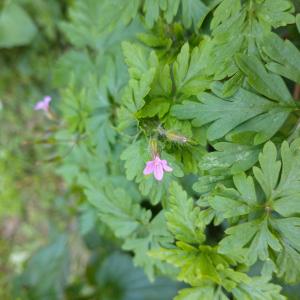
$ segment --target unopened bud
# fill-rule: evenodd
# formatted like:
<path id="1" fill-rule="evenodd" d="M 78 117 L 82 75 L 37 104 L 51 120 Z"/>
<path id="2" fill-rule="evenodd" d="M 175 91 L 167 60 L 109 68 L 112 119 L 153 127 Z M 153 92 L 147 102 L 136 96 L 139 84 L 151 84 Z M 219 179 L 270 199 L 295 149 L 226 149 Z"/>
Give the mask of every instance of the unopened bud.
<path id="1" fill-rule="evenodd" d="M 172 142 L 184 144 L 190 141 L 189 140 L 186 136 L 177 133 L 171 130 L 166 130 L 161 126 L 159 126 L 157 130 L 161 136 L 165 136 L 168 140 Z"/>
<path id="2" fill-rule="evenodd" d="M 188 138 L 186 136 L 175 133 L 170 131 L 166 131 L 166 133 L 165 134 L 167 139 L 173 142 L 175 142 L 184 144 L 188 142 Z"/>

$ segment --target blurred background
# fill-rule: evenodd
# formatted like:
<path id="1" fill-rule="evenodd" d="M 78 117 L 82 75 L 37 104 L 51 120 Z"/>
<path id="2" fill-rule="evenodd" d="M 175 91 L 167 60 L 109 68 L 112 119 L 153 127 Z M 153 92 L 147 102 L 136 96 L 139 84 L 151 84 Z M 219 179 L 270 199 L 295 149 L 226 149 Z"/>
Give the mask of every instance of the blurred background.
<path id="1" fill-rule="evenodd" d="M 97 225 L 97 216 L 85 205 L 81 191 L 75 187 L 70 190 L 59 175 L 59 164 L 60 158 L 56 156 L 58 146 L 49 139 L 51 131 L 55 129 L 55 124 L 50 126 L 44 115 L 34 110 L 34 105 L 46 95 L 51 95 L 53 99 L 59 99 L 56 88 L 58 74 L 53 72 L 53 67 L 59 57 L 69 46 L 60 28 L 61 22 L 68 19 L 68 9 L 72 4 L 73 0 L 17 0 L 7 8 L 7 3 L 12 1 L 0 0 L 0 300 L 54 300 L 59 299 L 144 300 L 171 300 L 176 293 L 177 285 L 163 278 L 159 279 L 152 286 L 141 269 L 134 268 L 129 255 L 118 252 L 119 242 Z M 289 299 L 300 299 L 291 288 Z M 58 110 L 58 101 L 54 102 L 54 110 Z M 295 0 L 295 4 L 299 7 L 300 1 Z M 295 32 L 284 32 L 291 35 Z"/>

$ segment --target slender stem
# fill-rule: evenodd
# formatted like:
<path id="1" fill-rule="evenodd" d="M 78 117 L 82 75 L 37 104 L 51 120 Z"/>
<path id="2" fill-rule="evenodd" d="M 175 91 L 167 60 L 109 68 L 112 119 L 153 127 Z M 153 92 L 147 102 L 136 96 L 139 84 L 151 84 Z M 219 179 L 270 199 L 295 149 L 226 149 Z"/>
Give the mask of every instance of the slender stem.
<path id="1" fill-rule="evenodd" d="M 299 84 L 295 84 L 293 96 L 295 100 L 300 100 L 300 86 Z"/>

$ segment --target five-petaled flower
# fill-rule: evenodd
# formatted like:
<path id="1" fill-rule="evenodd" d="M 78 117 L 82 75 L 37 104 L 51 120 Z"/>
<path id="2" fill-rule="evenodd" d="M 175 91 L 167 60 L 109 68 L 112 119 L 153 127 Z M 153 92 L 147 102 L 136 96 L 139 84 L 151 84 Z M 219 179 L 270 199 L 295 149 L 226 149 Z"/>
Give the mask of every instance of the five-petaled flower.
<path id="1" fill-rule="evenodd" d="M 164 172 L 172 172 L 173 170 L 168 164 L 166 160 L 161 160 L 159 156 L 157 154 L 154 159 L 150 161 L 147 162 L 144 171 L 143 170 L 144 175 L 148 175 L 152 173 L 153 173 L 156 180 L 161 181 L 163 178 Z"/>
<path id="2" fill-rule="evenodd" d="M 50 96 L 45 96 L 42 101 L 37 102 L 34 108 L 36 110 L 43 110 L 46 114 L 50 114 L 49 105 L 52 99 Z"/>

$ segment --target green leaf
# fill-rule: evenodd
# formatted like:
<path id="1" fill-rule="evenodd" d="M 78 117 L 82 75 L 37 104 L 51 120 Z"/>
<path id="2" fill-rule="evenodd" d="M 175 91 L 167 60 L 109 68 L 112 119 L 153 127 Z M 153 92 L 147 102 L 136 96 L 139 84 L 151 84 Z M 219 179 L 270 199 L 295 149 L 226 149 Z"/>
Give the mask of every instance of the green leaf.
<path id="1" fill-rule="evenodd" d="M 118 294 L 113 291 L 113 295 L 121 295 L 119 299 L 122 300 L 130 299 L 135 300 L 142 299 L 161 300 L 161 294 L 167 299 L 171 299 L 174 297 L 177 287 L 175 282 L 163 277 L 159 277 L 153 282 L 149 282 L 142 269 L 138 268 L 133 265 L 131 257 L 128 255 L 117 252 L 115 252 L 106 257 L 101 266 L 97 272 L 97 288 L 100 288 L 100 292 L 105 299 L 109 299 L 112 292 L 108 287 L 118 289 Z"/>
<path id="2" fill-rule="evenodd" d="M 76 87 L 80 86 L 84 87 L 84 83 L 81 76 L 87 76 L 91 73 L 96 74 L 95 67 L 90 56 L 86 52 L 73 50 L 69 50 L 60 57 L 55 66 L 54 73 L 54 82 L 57 87 L 65 87 L 71 82 L 76 84 Z"/>
<path id="3" fill-rule="evenodd" d="M 177 91 L 177 93 L 182 93 L 187 96 L 192 95 L 196 95 L 200 92 L 208 88 L 210 81 L 205 78 L 204 69 L 205 63 L 201 49 L 202 48 L 195 47 L 190 55 L 190 51 L 189 44 L 185 43 L 182 47 L 180 52 L 175 62 L 173 67 L 174 79 Z"/>
<path id="4" fill-rule="evenodd" d="M 170 197 L 169 197 L 167 210 L 165 214 L 167 220 L 167 224 L 168 228 L 174 236 L 176 240 L 184 241 L 184 242 L 192 244 L 199 244 L 203 242 L 205 238 L 203 231 L 204 227 L 199 217 L 199 208 L 195 207 L 193 199 L 187 197 L 186 193 L 179 184 L 173 182 L 170 187 Z"/>
<path id="5" fill-rule="evenodd" d="M 264 25 L 266 24 L 275 28 L 282 26 L 285 26 L 289 24 L 293 24 L 295 22 L 295 18 L 292 14 L 294 11 L 293 5 L 290 1 L 286 0 L 266 0 L 262 2 L 261 3 L 257 9 L 257 16 L 260 22 Z"/>
<path id="6" fill-rule="evenodd" d="M 234 176 L 233 180 L 239 192 L 231 188 L 227 188 L 219 184 L 214 190 L 212 195 L 207 195 L 205 198 L 199 199 L 198 204 L 205 207 L 212 207 L 215 219 L 214 222 L 215 224 L 219 224 L 226 218 L 230 218 L 237 217 L 249 214 L 253 208 L 255 210 L 256 202 L 256 193 L 253 180 L 251 177 L 246 177 L 245 173 L 241 173 Z"/>
<path id="7" fill-rule="evenodd" d="M 242 254 L 246 256 L 246 263 L 250 265 L 254 264 L 258 258 L 263 261 L 268 259 L 269 255 L 269 247 L 275 251 L 279 252 L 282 248 L 279 242 L 275 236 L 271 232 L 267 221 L 266 219 L 262 221 L 253 221 L 237 225 L 226 230 L 228 236 L 223 239 L 220 244 L 220 253 L 225 254 L 234 253 L 238 254 Z M 247 243 L 249 246 L 247 247 Z"/>
<path id="8" fill-rule="evenodd" d="M 169 23 L 172 21 L 178 10 L 180 2 L 180 0 L 153 0 L 146 0 L 143 6 L 143 10 L 145 14 L 145 21 L 148 27 L 153 27 L 154 23 L 158 19 L 160 15 L 160 11 L 162 10 L 167 21 Z"/>
<path id="9" fill-rule="evenodd" d="M 205 175 L 201 176 L 198 180 L 193 186 L 193 188 L 197 193 L 202 194 L 208 193 L 212 191 L 218 184 L 222 183 L 228 185 L 232 182 L 230 174 L 223 174 L 221 175 Z"/>
<path id="10" fill-rule="evenodd" d="M 267 143 L 259 157 L 260 168 L 254 166 L 253 171 L 254 175 L 262 189 L 263 194 L 256 189 L 252 177 L 246 177 L 243 173 L 233 177 L 237 190 L 232 189 L 220 188 L 216 189 L 213 195 L 209 196 L 207 202 L 215 211 L 215 213 L 227 218 L 238 217 L 235 221 L 236 225 L 227 229 L 226 232 L 227 236 L 220 242 L 220 253 L 241 255 L 245 257 L 245 262 L 250 265 L 254 264 L 258 259 L 265 261 L 270 258 L 270 251 L 272 251 L 272 260 L 279 265 L 279 274 L 288 280 L 297 280 L 299 272 L 292 271 L 287 268 L 292 268 L 293 262 L 298 257 L 300 250 L 300 244 L 298 240 L 300 219 L 294 216 L 300 213 L 299 200 L 300 191 L 299 187 L 300 175 L 299 169 L 300 159 L 299 146 L 300 142 L 298 138 L 289 146 L 287 142 L 283 142 L 281 148 L 281 161 L 277 160 L 277 151 L 275 145 L 271 142 Z M 287 255 L 285 259 L 279 251 L 285 251 Z M 291 277 L 287 274 L 291 271 Z"/>
<path id="11" fill-rule="evenodd" d="M 238 287 L 233 290 L 234 299 L 237 300 L 249 300 L 247 299 L 256 300 L 285 300 L 286 298 L 282 295 L 280 293 L 282 288 L 279 286 L 269 282 L 268 278 L 260 277 L 252 277 L 250 282 L 248 283 L 241 283 Z"/>
<path id="12" fill-rule="evenodd" d="M 162 213 L 160 213 L 145 227 L 140 228 L 140 231 L 135 235 L 126 239 L 122 247 L 125 250 L 129 251 L 133 251 L 135 255 L 133 259 L 135 266 L 139 266 L 143 268 L 150 280 L 154 280 L 155 273 L 158 271 L 161 273 L 172 275 L 174 274 L 174 269 L 162 262 L 157 259 L 152 257 L 148 255 L 149 251 L 154 251 L 159 248 L 161 244 L 166 243 L 168 244 L 172 242 L 172 237 L 168 231 L 166 225 L 166 221 Z"/>
<path id="13" fill-rule="evenodd" d="M 237 53 L 242 52 L 247 45 L 248 41 L 248 36 L 244 32 L 251 31 L 246 24 L 246 14 L 247 8 L 245 5 L 241 6 L 241 1 L 237 0 L 224 0 L 216 9 L 211 23 L 212 35 L 212 39 L 210 43 L 209 55 L 207 57 L 207 65 L 206 72 L 210 75 L 212 75 L 215 80 L 221 80 L 234 75 L 238 70 L 232 57 Z"/>
<path id="14" fill-rule="evenodd" d="M 231 200 L 231 199 L 219 196 L 215 196 L 209 203 L 212 208 L 220 213 L 221 213 L 224 218 L 231 218 L 237 216 L 248 214 L 250 212 L 250 208 L 245 204 L 241 201 L 235 200 Z"/>
<path id="15" fill-rule="evenodd" d="M 93 230 L 97 223 L 97 213 L 93 206 L 88 203 L 85 203 L 79 207 L 80 213 L 80 215 L 78 219 L 80 233 L 82 236 L 86 235 Z"/>
<path id="16" fill-rule="evenodd" d="M 177 278 L 193 286 L 197 286 L 209 283 L 214 283 L 222 286 L 230 292 L 240 282 L 246 282 L 248 279 L 247 275 L 234 270 L 230 268 L 230 263 L 234 262 L 217 253 L 215 248 L 208 246 L 201 246 L 198 248 L 194 247 L 183 242 L 176 242 L 176 249 L 170 249 L 162 248 L 151 252 L 150 255 L 160 259 L 180 268 L 180 271 Z"/>
<path id="17" fill-rule="evenodd" d="M 247 214 L 252 210 L 250 206 L 255 200 L 255 194 L 254 185 L 252 181 L 251 182 L 251 177 L 246 178 L 244 174 L 234 176 L 235 181 L 241 185 L 240 188 L 247 188 L 247 192 L 249 192 L 246 199 L 240 198 L 238 194 L 233 191 L 229 189 L 226 191 L 222 189 L 221 195 L 218 195 L 218 191 L 211 199 L 209 196 L 208 202 L 211 207 L 217 212 L 221 214 L 225 218 L 230 218 Z M 227 191 L 230 195 L 226 196 L 225 192 L 226 194 Z M 242 177 L 239 180 L 238 177 Z M 249 186 L 246 185 L 249 184 Z M 254 191 L 254 196 L 253 194 Z"/>
<path id="18" fill-rule="evenodd" d="M 206 16 L 209 12 L 210 10 L 208 6 L 203 3 L 203 1 L 195 0 L 183 0 L 181 1 L 182 7 L 182 19 L 183 23 L 186 28 L 189 28 L 193 25 L 195 29 L 198 29 L 202 24 Z"/>
<path id="19" fill-rule="evenodd" d="M 241 173 L 239 174 L 238 174 L 233 177 L 233 181 L 237 189 L 242 197 L 243 201 L 249 205 L 254 205 L 256 204 L 257 196 L 256 194 L 254 181 L 252 177 L 250 176 L 246 177 L 245 173 Z"/>
<path id="20" fill-rule="evenodd" d="M 106 176 L 107 176 L 107 170 L 105 165 L 105 161 L 94 155 L 85 144 L 79 143 L 79 145 L 74 146 L 71 153 L 63 159 L 64 163 L 57 168 L 57 172 L 60 176 L 64 177 L 66 183 L 71 184 L 69 185 L 76 184 L 83 185 L 85 182 L 85 178 L 82 177 L 82 174 L 86 174 L 86 170 L 90 171 L 89 172 L 89 176 L 95 180 L 100 180 Z M 63 135 L 57 136 L 58 140 L 68 140 L 75 137 L 69 134 Z M 69 151 L 69 147 L 63 150 L 65 151 Z"/>
<path id="21" fill-rule="evenodd" d="M 229 300 L 229 298 L 223 293 L 222 289 L 218 288 L 214 286 L 204 286 L 202 287 L 186 288 L 179 291 L 179 294 L 173 299 L 176 300 L 197 300 L 201 299 L 210 300 Z"/>
<path id="22" fill-rule="evenodd" d="M 261 44 L 263 51 L 271 60 L 271 61 L 267 63 L 266 67 L 272 72 L 280 75 L 290 79 L 300 84 L 300 53 L 298 49 L 288 40 L 283 40 L 274 33 L 271 33 L 263 37 Z"/>
<path id="23" fill-rule="evenodd" d="M 298 198 L 300 194 L 299 182 L 300 178 L 300 172 L 299 168 L 300 164 L 300 157 L 298 148 L 299 146 L 299 138 L 289 147 L 287 142 L 283 142 L 281 149 L 282 165 L 281 177 L 278 185 L 272 197 L 276 200 L 273 207 L 279 213 L 284 216 L 290 216 L 296 213 L 300 213 L 300 207 L 299 203 Z"/>
<path id="24" fill-rule="evenodd" d="M 149 67 L 149 52 L 143 47 L 137 44 L 135 44 L 127 42 L 123 42 L 122 45 L 123 52 L 130 76 L 130 77 L 134 79 L 138 79 L 142 78 L 143 74 L 148 71 Z"/>
<path id="25" fill-rule="evenodd" d="M 160 98 L 164 97 L 165 98 L 171 98 L 172 94 L 173 85 L 171 77 L 170 69 L 170 65 L 167 64 L 163 66 L 159 65 L 157 69 L 157 73 L 154 79 L 153 84 L 151 87 L 150 95 L 154 98 L 158 97 Z"/>
<path id="26" fill-rule="evenodd" d="M 192 125 L 200 127 L 210 123 L 207 132 L 207 138 L 212 141 L 221 138 L 240 125 L 247 126 L 245 125 L 260 122 L 259 131 L 254 125 L 247 128 L 246 132 L 253 131 L 257 133 L 258 139 L 255 143 L 260 143 L 268 139 L 274 135 L 282 125 L 288 116 L 292 108 L 283 106 L 281 103 L 274 102 L 243 89 L 239 89 L 237 93 L 231 97 L 226 99 L 222 99 L 212 94 L 207 93 L 203 93 L 198 96 L 199 101 L 184 101 L 182 105 L 174 105 L 171 111 L 173 115 L 179 119 L 192 119 Z M 277 122 L 272 123 L 275 117 Z M 263 124 L 259 121 L 263 118 Z M 240 131 L 245 131 L 242 127 Z M 263 140 L 261 137 L 263 134 Z"/>
<path id="27" fill-rule="evenodd" d="M 127 38 L 132 38 L 137 31 L 140 31 L 140 24 L 137 20 L 133 20 L 127 27 L 126 25 L 134 17 L 135 17 L 139 8 L 140 0 L 126 0 L 122 1 L 114 0 L 106 0 L 100 1 L 89 0 L 85 1 L 76 1 L 69 10 L 69 18 L 72 22 L 61 22 L 60 27 L 70 42 L 77 47 L 83 47 L 88 46 L 96 50 L 103 49 L 107 49 Z"/>
<path id="28" fill-rule="evenodd" d="M 173 19 L 176 15 L 177 12 L 179 8 L 180 2 L 180 0 L 168 0 L 168 8 L 166 9 L 165 10 L 163 6 L 162 8 L 164 11 L 164 15 L 167 22 L 167 23 L 171 23 Z M 161 2 L 164 3 L 166 2 L 162 0 Z"/>
<path id="29" fill-rule="evenodd" d="M 242 124 L 232 131 L 227 137 L 228 140 L 238 143 L 242 143 L 258 145 L 265 142 L 275 135 L 276 132 L 281 129 L 290 114 L 290 112 L 294 110 L 293 108 L 289 109 L 289 108 L 280 107 L 279 109 L 275 109 L 275 108 L 264 114 L 262 114 L 252 119 L 247 122 Z"/>
<path id="30" fill-rule="evenodd" d="M 147 25 L 147 26 L 151 28 L 154 24 L 154 22 L 158 19 L 160 12 L 160 4 L 163 4 L 162 1 L 158 0 L 151 1 L 147 0 L 145 0 L 143 7 L 143 11 L 145 12 L 145 21 Z"/>
<path id="31" fill-rule="evenodd" d="M 300 233 L 300 218 L 288 218 L 284 219 L 278 219 L 273 221 L 274 226 L 284 238 L 284 246 L 282 251 L 277 258 L 276 262 L 279 270 L 278 275 L 279 276 L 284 278 L 286 282 L 290 283 L 294 283 L 300 280 L 300 275 L 299 267 L 300 251 L 300 243 L 298 237 Z"/>
<path id="32" fill-rule="evenodd" d="M 148 157 L 148 153 L 147 152 L 148 146 L 144 140 L 140 140 L 128 146 L 122 153 L 120 158 L 125 161 L 125 164 L 126 176 L 128 180 L 132 180 L 136 178 L 139 182 L 143 176 L 143 170 L 145 166 Z"/>
<path id="33" fill-rule="evenodd" d="M 178 11 L 180 6 L 181 17 L 183 25 L 187 28 L 193 27 L 197 31 L 202 24 L 205 18 L 210 11 L 221 0 L 214 0 L 209 6 L 205 4 L 205 1 L 197 0 L 145 0 L 143 7 L 143 11 L 145 15 L 145 21 L 147 26 L 151 28 L 161 15 L 163 16 L 167 22 L 167 23 L 171 23 L 175 16 L 178 15 Z"/>
<path id="34" fill-rule="evenodd" d="M 253 172 L 256 179 L 264 191 L 266 198 L 268 199 L 271 197 L 272 193 L 275 188 L 277 184 L 279 175 L 281 168 L 281 162 L 276 160 L 277 156 L 277 150 L 275 146 L 272 142 L 268 142 L 264 147 L 263 152 L 259 156 L 260 168 L 254 167 Z"/>
<path id="35" fill-rule="evenodd" d="M 300 250 L 300 241 L 297 237 L 299 236 L 300 232 L 300 218 L 295 217 L 293 218 L 287 218 L 277 219 L 273 220 L 273 224 L 280 234 L 285 237 L 286 240 L 285 243 L 292 247 L 299 252 Z"/>
<path id="36" fill-rule="evenodd" d="M 238 54 L 259 54 L 257 42 L 262 35 L 271 31 L 272 27 L 276 28 L 294 22 L 293 7 L 290 1 L 286 0 L 245 1 L 235 0 L 223 0 L 214 12 L 213 18 L 211 22 L 212 35 L 212 39 L 209 46 L 210 48 L 207 58 L 207 66 L 206 70 L 207 74 L 212 75 L 215 80 L 226 80 L 232 77 L 233 83 L 237 89 L 243 82 L 242 78 L 236 75 L 239 71 L 235 61 L 231 58 Z M 233 85 L 230 90 L 234 90 Z"/>
<path id="37" fill-rule="evenodd" d="M 300 251 L 295 250 L 295 249 L 287 244 L 286 244 L 282 250 L 279 254 L 277 258 L 276 263 L 278 267 L 278 276 L 284 279 L 284 281 L 291 284 L 296 282 L 299 280 L 300 276 Z"/>
<path id="38" fill-rule="evenodd" d="M 144 118 L 147 117 L 153 117 L 157 114 L 159 118 L 162 118 L 169 110 L 171 104 L 169 100 L 162 98 L 154 98 L 156 99 L 151 99 L 151 101 L 145 104 L 145 105 L 142 109 L 138 114 L 138 117 Z"/>
<path id="39" fill-rule="evenodd" d="M 213 146 L 216 151 L 210 152 L 203 156 L 200 162 L 200 169 L 207 171 L 216 171 L 220 172 L 223 170 L 230 171 L 231 174 L 236 174 L 249 169 L 256 163 L 258 159 L 258 155 L 260 151 L 261 147 L 257 146 L 250 146 L 224 142 L 220 142 L 213 145 Z"/>
<path id="40" fill-rule="evenodd" d="M 223 94 L 226 97 L 232 96 L 238 89 L 242 84 L 244 80 L 244 76 L 243 73 L 238 71 L 228 80 L 224 83 Z"/>
<path id="41" fill-rule="evenodd" d="M 299 32 L 300 34 L 300 14 L 297 14 L 296 19 L 296 24 Z"/>
<path id="42" fill-rule="evenodd" d="M 283 103 L 293 104 L 293 100 L 291 95 L 283 80 L 280 76 L 273 74 L 267 72 L 264 67 L 262 63 L 255 56 L 241 55 L 237 55 L 236 61 L 241 70 L 247 75 L 249 84 L 256 90 L 263 95 L 270 99 Z"/>
<path id="43" fill-rule="evenodd" d="M 37 32 L 37 28 L 30 17 L 24 9 L 20 6 L 16 4 L 12 4 L 4 5 L 3 9 L 0 13 L 0 48 L 9 48 L 18 46 L 22 46 L 30 44 Z"/>
<path id="44" fill-rule="evenodd" d="M 230 16 L 234 16 L 237 12 L 238 13 L 241 8 L 241 2 L 238 0 L 225 0 L 220 3 L 220 5 L 215 9 L 213 18 L 211 22 L 211 29 L 215 29 L 221 24 L 227 20 Z"/>
<path id="45" fill-rule="evenodd" d="M 158 60 L 154 52 L 148 54 L 143 47 L 133 44 L 127 42 L 123 42 L 122 46 L 126 62 L 129 68 L 129 73 L 131 77 L 129 84 L 125 90 L 123 96 L 122 100 L 124 105 L 132 112 L 136 112 L 144 106 L 145 102 L 144 98 L 150 91 L 152 82 L 153 82 L 156 70 L 158 64 Z"/>
<path id="46" fill-rule="evenodd" d="M 54 299 L 59 299 L 64 293 L 67 284 L 67 280 L 69 271 L 70 257 L 68 241 L 68 236 L 62 234 L 55 237 L 49 244 L 38 249 L 34 255 L 29 260 L 22 274 L 17 277 L 16 284 L 17 284 L 16 291 L 21 291 L 25 285 L 27 292 L 31 299 L 43 299 L 47 300 Z"/>
<path id="47" fill-rule="evenodd" d="M 147 224 L 151 217 L 151 212 L 141 208 L 139 204 L 133 202 L 130 196 L 126 192 L 126 191 L 120 188 L 115 188 L 111 186 L 108 186 L 104 188 L 88 187 L 85 191 L 88 200 L 91 204 L 97 208 L 101 220 L 112 229 L 114 233 L 117 237 L 124 238 L 129 237 L 133 232 L 139 228 L 140 224 Z"/>

